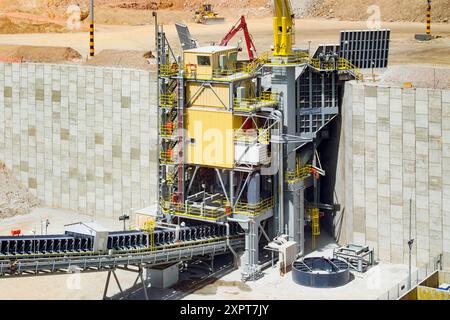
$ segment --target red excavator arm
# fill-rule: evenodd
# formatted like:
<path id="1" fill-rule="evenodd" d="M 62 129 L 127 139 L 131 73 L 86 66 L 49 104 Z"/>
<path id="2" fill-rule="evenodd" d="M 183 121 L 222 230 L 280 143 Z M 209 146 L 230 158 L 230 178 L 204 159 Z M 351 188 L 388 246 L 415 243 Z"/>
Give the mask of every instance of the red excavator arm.
<path id="1" fill-rule="evenodd" d="M 222 40 L 220 43 L 221 46 L 226 46 L 231 39 L 241 30 L 243 30 L 245 38 L 248 54 L 251 62 L 252 61 L 254 60 L 254 53 L 256 53 L 256 48 L 254 44 L 251 36 L 248 30 L 247 24 L 245 19 L 242 15 L 239 20 L 237 22 L 226 35 Z"/>

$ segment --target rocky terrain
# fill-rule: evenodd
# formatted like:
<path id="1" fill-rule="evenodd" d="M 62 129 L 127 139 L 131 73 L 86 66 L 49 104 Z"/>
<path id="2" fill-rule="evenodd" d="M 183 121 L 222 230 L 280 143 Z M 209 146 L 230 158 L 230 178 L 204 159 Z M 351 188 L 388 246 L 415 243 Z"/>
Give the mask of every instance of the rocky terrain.
<path id="1" fill-rule="evenodd" d="M 26 214 L 39 205 L 39 200 L 33 195 L 15 178 L 10 170 L 6 167 L 4 163 L 0 161 L 0 219 L 18 215 Z"/>

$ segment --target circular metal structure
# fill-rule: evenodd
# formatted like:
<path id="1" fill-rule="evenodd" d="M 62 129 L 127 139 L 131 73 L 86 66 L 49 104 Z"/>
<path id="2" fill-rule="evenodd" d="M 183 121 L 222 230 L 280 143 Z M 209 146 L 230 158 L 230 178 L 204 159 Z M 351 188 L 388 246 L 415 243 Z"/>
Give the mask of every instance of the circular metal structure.
<path id="1" fill-rule="evenodd" d="M 327 288 L 338 287 L 347 284 L 350 279 L 349 266 L 343 261 L 336 259 L 329 259 L 322 257 L 314 257 L 310 258 L 306 258 L 299 261 L 295 261 L 293 264 L 292 275 L 294 282 L 300 285 L 319 288 Z"/>

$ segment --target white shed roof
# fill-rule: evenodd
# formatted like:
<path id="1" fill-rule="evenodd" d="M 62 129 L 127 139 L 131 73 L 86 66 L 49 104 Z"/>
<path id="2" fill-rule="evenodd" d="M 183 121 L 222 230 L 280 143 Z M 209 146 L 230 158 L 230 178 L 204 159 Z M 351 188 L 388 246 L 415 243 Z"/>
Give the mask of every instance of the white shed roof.
<path id="1" fill-rule="evenodd" d="M 237 49 L 237 47 L 231 46 L 203 46 L 205 47 L 200 47 L 192 49 L 186 50 L 183 52 L 188 53 L 202 53 L 213 54 L 219 52 L 228 51 L 233 49 Z"/>
<path id="2" fill-rule="evenodd" d="M 151 216 L 157 216 L 157 205 L 155 204 L 135 211 L 134 213 L 137 214 Z"/>
<path id="3" fill-rule="evenodd" d="M 100 232 L 108 232 L 110 231 L 98 223 L 96 222 L 77 222 L 79 223 L 68 224 L 70 225 L 65 225 L 65 231 L 73 232 L 81 234 L 93 235 Z"/>

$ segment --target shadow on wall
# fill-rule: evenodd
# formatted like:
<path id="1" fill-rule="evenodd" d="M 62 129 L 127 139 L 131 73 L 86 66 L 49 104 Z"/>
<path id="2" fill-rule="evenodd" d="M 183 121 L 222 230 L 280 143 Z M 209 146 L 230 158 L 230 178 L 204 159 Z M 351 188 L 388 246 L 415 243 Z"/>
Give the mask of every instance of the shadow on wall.
<path id="1" fill-rule="evenodd" d="M 338 180 L 337 174 L 338 170 L 339 147 L 340 143 L 342 122 L 342 117 L 340 113 L 335 120 L 329 125 L 330 133 L 330 138 L 322 142 L 318 151 L 320 155 L 323 168 L 326 172 L 326 175 L 321 179 L 320 188 L 320 192 L 321 202 L 325 204 L 333 204 L 336 209 L 334 212 L 326 211 L 323 220 L 322 225 L 334 238 L 339 244 L 342 236 L 342 230 L 345 211 L 344 203 L 343 199 L 339 199 L 336 189 L 337 185 L 344 182 Z"/>

